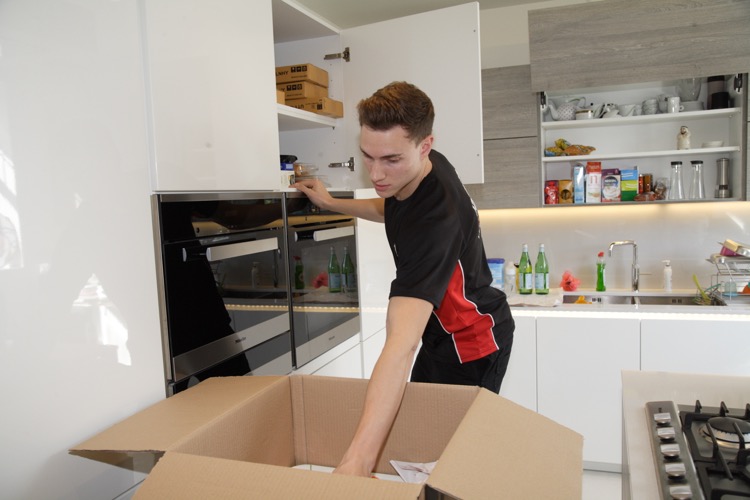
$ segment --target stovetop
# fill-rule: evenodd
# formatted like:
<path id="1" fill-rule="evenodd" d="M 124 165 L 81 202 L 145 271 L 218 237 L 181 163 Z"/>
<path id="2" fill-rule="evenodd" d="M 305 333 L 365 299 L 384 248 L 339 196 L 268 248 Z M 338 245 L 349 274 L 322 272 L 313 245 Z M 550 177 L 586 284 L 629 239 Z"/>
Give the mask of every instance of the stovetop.
<path id="1" fill-rule="evenodd" d="M 698 401 L 693 405 L 676 405 L 670 401 L 654 401 L 646 404 L 654 460 L 662 499 L 682 499 L 701 498 L 713 500 L 724 500 L 750 498 L 750 429 L 750 403 L 743 409 L 728 409 L 723 402 L 717 407 L 705 407 Z"/>

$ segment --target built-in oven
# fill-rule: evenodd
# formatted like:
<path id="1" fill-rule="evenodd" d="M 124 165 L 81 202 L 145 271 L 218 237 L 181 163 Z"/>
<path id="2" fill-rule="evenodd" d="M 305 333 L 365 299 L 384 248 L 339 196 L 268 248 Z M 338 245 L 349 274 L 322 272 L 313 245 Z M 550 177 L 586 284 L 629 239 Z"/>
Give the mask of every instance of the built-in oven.
<path id="1" fill-rule="evenodd" d="M 299 192 L 286 193 L 289 207 L 286 223 L 291 283 L 291 303 L 294 362 L 296 367 L 300 367 L 350 338 L 359 334 L 360 327 L 355 234 L 356 226 L 354 217 L 332 212 L 322 211 L 310 203 L 301 203 L 307 198 Z M 336 197 L 351 197 L 351 193 L 341 192 L 331 192 Z M 338 265 L 338 270 L 328 269 L 333 259 Z"/>
<path id="2" fill-rule="evenodd" d="M 300 199 L 287 200 L 282 193 L 242 193 L 165 194 L 154 195 L 153 204 L 158 234 L 157 255 L 161 270 L 159 280 L 167 395 L 177 393 L 209 377 L 254 374 L 287 374 L 293 369 L 291 330 L 288 251 L 284 223 L 286 209 L 294 211 L 309 203 Z"/>

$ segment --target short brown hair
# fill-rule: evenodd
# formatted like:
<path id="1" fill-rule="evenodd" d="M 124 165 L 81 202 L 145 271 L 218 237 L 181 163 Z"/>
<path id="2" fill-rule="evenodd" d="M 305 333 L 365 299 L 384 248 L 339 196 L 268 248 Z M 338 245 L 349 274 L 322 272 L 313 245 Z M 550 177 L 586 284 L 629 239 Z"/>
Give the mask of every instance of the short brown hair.
<path id="1" fill-rule="evenodd" d="M 424 92 L 412 84 L 405 82 L 393 82 L 378 90 L 371 97 L 361 100 L 357 107 L 360 125 L 379 131 L 389 130 L 395 126 L 401 126 L 407 131 L 409 139 L 417 143 L 431 134 L 434 120 L 434 110 L 431 100 Z"/>

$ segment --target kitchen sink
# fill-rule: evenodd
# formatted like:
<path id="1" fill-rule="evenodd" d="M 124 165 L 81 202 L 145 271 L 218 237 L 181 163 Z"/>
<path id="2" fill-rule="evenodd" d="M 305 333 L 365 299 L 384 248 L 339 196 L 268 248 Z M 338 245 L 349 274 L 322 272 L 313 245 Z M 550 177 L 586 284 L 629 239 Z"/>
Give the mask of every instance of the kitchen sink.
<path id="1" fill-rule="evenodd" d="M 692 306 L 696 305 L 693 301 L 693 295 L 666 294 L 660 295 L 661 294 L 625 292 L 621 294 L 593 294 L 565 295 L 563 298 L 563 304 L 575 304 L 581 295 L 583 295 L 587 303 L 607 305 L 665 305 L 674 306 L 681 305 Z"/>

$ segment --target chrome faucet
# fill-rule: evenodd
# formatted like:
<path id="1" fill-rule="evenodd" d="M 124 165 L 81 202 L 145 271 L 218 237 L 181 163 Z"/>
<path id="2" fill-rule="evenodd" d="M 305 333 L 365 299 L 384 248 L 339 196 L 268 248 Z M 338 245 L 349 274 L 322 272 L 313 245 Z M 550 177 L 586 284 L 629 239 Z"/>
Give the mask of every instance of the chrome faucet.
<path id="1" fill-rule="evenodd" d="M 621 246 L 632 245 L 633 249 L 633 256 L 631 276 L 632 282 L 632 291 L 639 291 L 639 278 L 640 274 L 638 262 L 637 245 L 635 241 L 631 240 L 625 240 L 623 241 L 618 241 L 612 242 L 609 246 L 609 255 L 611 258 L 613 249 L 616 246 Z"/>

